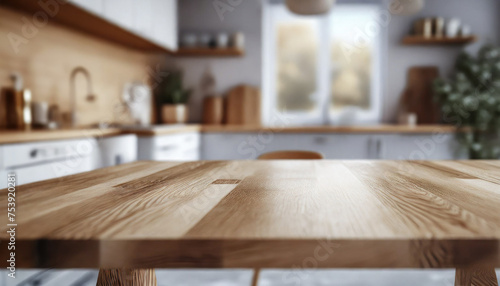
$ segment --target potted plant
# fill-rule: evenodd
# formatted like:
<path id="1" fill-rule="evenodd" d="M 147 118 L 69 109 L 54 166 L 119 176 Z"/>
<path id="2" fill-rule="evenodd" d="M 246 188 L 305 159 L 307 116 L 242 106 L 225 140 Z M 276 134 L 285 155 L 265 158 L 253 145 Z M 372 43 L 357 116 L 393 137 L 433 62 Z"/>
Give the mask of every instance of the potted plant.
<path id="1" fill-rule="evenodd" d="M 172 72 L 165 78 L 159 86 L 156 97 L 160 110 L 162 122 L 168 124 L 175 124 L 186 123 L 189 115 L 188 110 L 188 102 L 191 91 L 183 88 L 182 79 L 182 72 Z"/>
<path id="2" fill-rule="evenodd" d="M 498 159 L 500 155 L 500 146 L 498 142 L 500 127 L 500 47 L 486 46 L 481 49 L 476 57 L 466 53 L 461 54 L 457 59 L 455 76 L 451 80 L 437 79 L 434 86 L 436 97 L 441 106 L 444 121 L 455 125 L 459 129 L 458 136 L 462 146 L 468 149 L 470 159 Z"/>

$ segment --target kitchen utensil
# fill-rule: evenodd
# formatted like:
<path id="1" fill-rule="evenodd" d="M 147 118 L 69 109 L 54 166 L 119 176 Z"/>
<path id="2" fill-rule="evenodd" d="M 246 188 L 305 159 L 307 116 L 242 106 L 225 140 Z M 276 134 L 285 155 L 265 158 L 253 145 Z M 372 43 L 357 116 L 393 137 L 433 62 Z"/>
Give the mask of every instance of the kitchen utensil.
<path id="1" fill-rule="evenodd" d="M 245 39 L 244 34 L 240 32 L 237 32 L 232 35 L 231 42 L 232 46 L 238 49 L 239 49 L 243 50 L 245 45 Z"/>
<path id="2" fill-rule="evenodd" d="M 201 79 L 200 83 L 200 87 L 201 91 L 204 96 L 214 96 L 216 91 L 216 80 L 214 75 L 210 66 L 208 66 L 205 71 Z"/>
<path id="3" fill-rule="evenodd" d="M 411 127 L 415 127 L 417 125 L 418 121 L 418 116 L 414 113 L 409 113 L 405 110 L 400 110 L 398 117 L 398 124 L 403 125 L 407 125 Z"/>
<path id="4" fill-rule="evenodd" d="M 471 35 L 472 31 L 471 33 L 471 27 L 468 25 L 462 25 L 460 29 L 460 34 L 462 37 L 466 37 Z"/>
<path id="5" fill-rule="evenodd" d="M 196 35 L 189 33 L 185 33 L 187 34 L 183 34 L 181 38 L 181 46 L 189 48 L 193 48 L 196 47 L 197 43 L 197 39 Z"/>
<path id="6" fill-rule="evenodd" d="M 203 124 L 216 125 L 222 124 L 223 120 L 224 110 L 224 98 L 217 96 L 210 96 L 204 98 L 203 107 Z"/>
<path id="7" fill-rule="evenodd" d="M 49 104 L 46 102 L 33 102 L 31 106 L 33 125 L 34 127 L 41 128 L 46 128 L 49 123 Z"/>
<path id="8" fill-rule="evenodd" d="M 434 36 L 438 38 L 442 38 L 444 35 L 444 28 L 445 22 L 444 18 L 440 17 L 438 17 L 434 19 Z"/>
<path id="9" fill-rule="evenodd" d="M 434 66 L 429 66 L 427 67 L 413 67 L 409 69 L 406 89 L 402 98 L 402 108 L 408 113 L 414 113 L 418 120 L 418 124 L 435 124 L 440 122 L 440 117 L 439 108 L 433 98 L 433 83 L 439 76 L 439 69 Z"/>
<path id="10" fill-rule="evenodd" d="M 451 18 L 453 19 L 449 19 L 446 25 L 446 36 L 449 38 L 453 38 L 458 37 L 461 23 L 459 19 L 455 18 Z"/>
<path id="11" fill-rule="evenodd" d="M 241 85 L 230 90 L 227 96 L 226 117 L 226 123 L 232 125 L 261 125 L 261 102 L 260 91 L 256 88 L 245 85 Z"/>
<path id="12" fill-rule="evenodd" d="M 212 39 L 211 35 L 207 33 L 205 33 L 200 35 L 199 35 L 198 39 L 198 43 L 199 47 L 201 47 L 205 48 L 209 47 Z"/>
<path id="13" fill-rule="evenodd" d="M 53 122 L 60 123 L 61 121 L 61 116 L 59 106 L 55 104 L 54 104 L 49 107 L 49 122 Z"/>
<path id="14" fill-rule="evenodd" d="M 424 38 L 431 38 L 432 36 L 432 30 L 433 22 L 432 18 L 426 18 L 423 23 L 423 34 Z"/>
<path id="15" fill-rule="evenodd" d="M 217 48 L 227 48 L 229 43 L 229 38 L 228 34 L 224 33 L 221 33 L 217 34 Z"/>

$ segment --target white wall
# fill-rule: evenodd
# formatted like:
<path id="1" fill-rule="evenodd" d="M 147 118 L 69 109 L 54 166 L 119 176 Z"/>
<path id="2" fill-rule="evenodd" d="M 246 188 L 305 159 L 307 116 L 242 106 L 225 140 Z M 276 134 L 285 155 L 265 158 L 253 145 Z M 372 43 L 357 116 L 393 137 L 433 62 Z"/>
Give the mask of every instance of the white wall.
<path id="1" fill-rule="evenodd" d="M 466 48 L 469 52 L 476 50 L 483 44 L 489 42 L 499 45 L 500 7 L 500 0 L 427 0 L 424 10 L 417 15 L 409 16 L 394 16 L 389 26 L 388 33 L 388 65 L 387 90 L 384 102 L 384 112 L 383 119 L 386 123 L 395 121 L 398 101 L 406 85 L 406 71 L 411 66 L 434 65 L 439 66 L 442 77 L 452 74 L 456 56 L 464 49 L 460 46 L 431 46 L 427 47 L 405 46 L 400 45 L 400 41 L 409 31 L 414 20 L 418 18 L 440 16 L 447 18 L 458 17 L 465 23 L 469 24 L 480 41 Z"/>
<path id="2" fill-rule="evenodd" d="M 221 31 L 232 33 L 240 30 L 245 36 L 245 56 L 233 58 L 175 58 L 175 64 L 184 70 L 184 79 L 186 87 L 195 88 L 191 99 L 190 120 L 195 121 L 201 120 L 201 113 L 202 95 L 199 87 L 202 76 L 209 66 L 216 78 L 218 92 L 223 93 L 235 85 L 243 83 L 261 87 L 261 79 L 262 56 L 261 45 L 261 16 L 262 12 L 260 0 L 242 0 L 240 5 L 235 6 L 233 11 L 226 11 L 221 19 L 213 6 L 214 0 L 179 0 L 179 26 L 180 32 L 192 32 L 196 33 L 205 32 L 217 33 Z M 219 0 L 225 2 L 226 0 Z"/>
<path id="3" fill-rule="evenodd" d="M 383 122 L 395 122 L 399 99 L 406 84 L 406 72 L 409 67 L 417 65 L 437 65 L 441 70 L 442 75 L 449 75 L 453 68 L 455 58 L 463 48 L 450 46 L 444 47 L 435 46 L 429 47 L 410 47 L 400 45 L 401 40 L 409 31 L 415 19 L 427 16 L 458 17 L 470 25 L 473 31 L 480 39 L 480 43 L 475 44 L 467 49 L 473 50 L 485 42 L 499 43 L 500 33 L 498 29 L 500 25 L 500 0 L 427 0 L 424 10 L 419 15 L 405 16 L 393 16 L 388 28 L 387 62 L 383 109 Z M 224 19 L 220 19 L 213 5 L 216 0 L 179 0 L 179 20 L 180 32 L 187 31 L 195 32 L 242 31 L 246 37 L 246 56 L 242 58 L 193 58 L 173 59 L 176 64 L 185 70 L 185 81 L 187 86 L 195 88 L 191 104 L 191 121 L 197 121 L 201 120 L 201 107 L 202 97 L 198 88 L 201 77 L 207 67 L 211 66 L 217 80 L 219 92 L 224 92 L 232 86 L 242 83 L 261 86 L 262 61 L 261 40 L 262 11 L 261 0 L 243 0 L 233 11 L 229 11 L 224 14 Z M 378 2 L 382 0 L 360 0 Z"/>

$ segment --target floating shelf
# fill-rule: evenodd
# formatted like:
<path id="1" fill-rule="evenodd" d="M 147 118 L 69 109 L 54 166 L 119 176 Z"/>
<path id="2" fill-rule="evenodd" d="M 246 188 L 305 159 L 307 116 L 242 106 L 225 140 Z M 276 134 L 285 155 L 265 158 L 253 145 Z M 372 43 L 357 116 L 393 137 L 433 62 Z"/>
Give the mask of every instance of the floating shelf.
<path id="1" fill-rule="evenodd" d="M 406 36 L 402 42 L 405 45 L 462 45 L 470 43 L 477 41 L 477 37 L 475 36 L 462 37 L 450 38 L 445 37 L 439 38 L 426 38 L 422 36 Z"/>
<path id="2" fill-rule="evenodd" d="M 222 49 L 214 48 L 179 48 L 179 50 L 173 54 L 175 56 L 186 57 L 240 57 L 244 55 L 244 51 L 240 49 L 234 48 L 226 48 Z"/>

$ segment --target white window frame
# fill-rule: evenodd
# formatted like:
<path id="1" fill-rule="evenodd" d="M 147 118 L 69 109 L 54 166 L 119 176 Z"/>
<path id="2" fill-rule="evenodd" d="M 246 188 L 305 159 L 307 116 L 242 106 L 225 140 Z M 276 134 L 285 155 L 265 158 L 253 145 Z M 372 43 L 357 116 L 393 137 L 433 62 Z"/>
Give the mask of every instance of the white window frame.
<path id="1" fill-rule="evenodd" d="M 316 97 L 318 100 L 319 114 L 312 114 L 305 112 L 278 112 L 276 107 L 277 105 L 276 86 L 276 68 L 274 56 L 276 49 L 275 42 L 275 19 L 273 19 L 272 5 L 284 5 L 284 3 L 278 3 L 265 0 L 263 6 L 263 25 L 262 29 L 263 45 L 263 99 L 262 104 L 263 112 L 263 116 L 262 120 L 265 125 L 272 126 L 283 124 L 284 118 L 287 125 L 303 126 L 322 125 L 339 125 L 342 115 L 342 111 L 338 112 L 334 112 L 330 111 L 330 62 L 329 53 L 330 49 L 324 49 L 324 45 L 320 44 L 318 48 L 318 80 Z M 385 74 L 383 67 L 383 63 L 386 57 L 384 53 L 387 40 L 387 32 L 385 26 L 379 25 L 379 35 L 375 38 L 376 42 L 372 66 L 372 77 L 370 97 L 371 108 L 368 110 L 358 110 L 355 117 L 356 119 L 355 123 L 360 125 L 379 124 L 381 120 L 382 112 L 383 94 Z M 321 22 L 320 37 L 326 39 L 330 37 L 329 22 L 330 14 L 322 16 L 314 16 Z M 335 4 L 338 5 L 347 6 L 353 6 L 357 5 L 373 7 L 375 9 L 381 9 L 381 5 L 370 3 L 344 3 Z"/>

